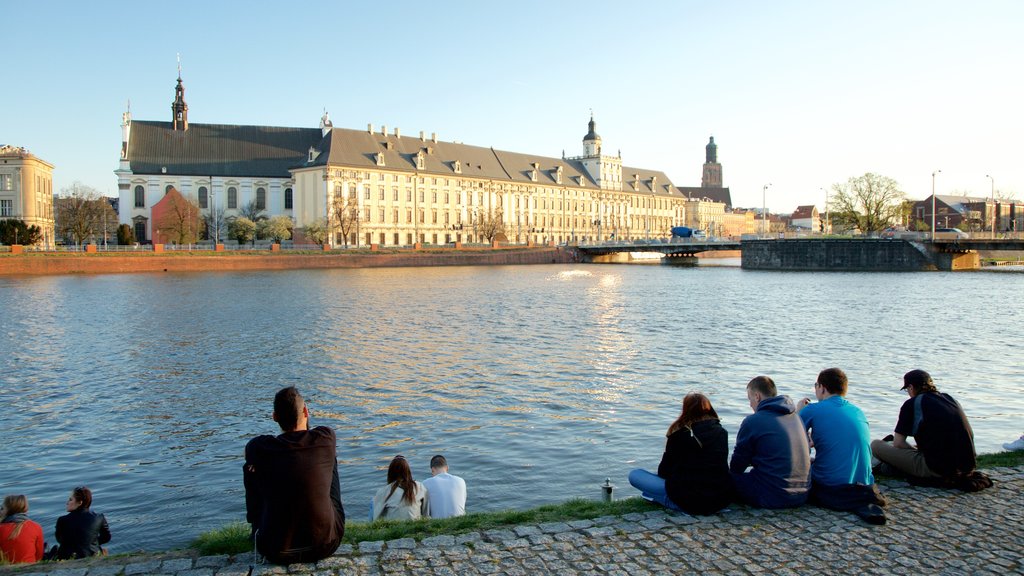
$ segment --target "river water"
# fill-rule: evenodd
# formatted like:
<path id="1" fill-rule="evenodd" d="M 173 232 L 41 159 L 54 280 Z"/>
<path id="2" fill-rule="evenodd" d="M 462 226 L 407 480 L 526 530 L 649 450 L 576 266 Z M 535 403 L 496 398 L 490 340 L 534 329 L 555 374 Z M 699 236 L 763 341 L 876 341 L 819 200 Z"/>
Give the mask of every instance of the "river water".
<path id="1" fill-rule="evenodd" d="M 902 400 L 901 374 L 922 367 L 963 404 L 974 428 L 978 452 L 991 452 L 1020 435 L 1024 413 L 1021 297 L 1024 275 L 1020 270 L 968 273 L 776 273 L 707 266 L 553 265 L 513 267 L 473 267 L 83 276 L 0 277 L 1 493 L 25 493 L 51 544 L 54 523 L 72 486 L 87 484 L 95 491 L 94 509 L 107 514 L 114 536 L 112 552 L 184 546 L 200 531 L 245 518 L 240 469 L 244 444 L 252 435 L 278 432 L 270 417 L 273 393 L 284 385 L 297 385 L 307 398 L 314 423 L 336 428 L 343 496 L 350 519 L 364 519 L 373 490 L 384 483 L 388 461 L 399 452 L 411 460 L 417 480 L 429 476 L 428 459 L 440 451 L 469 486 L 469 511 L 521 508 L 579 497 L 597 498 L 606 476 L 617 486 L 616 497 L 636 495 L 624 478 L 631 467 L 657 467 L 666 428 L 678 413 L 682 395 L 695 389 L 709 393 L 732 439 L 748 408 L 744 386 L 753 375 L 768 374 L 792 397 L 811 395 L 815 376 L 823 367 L 840 366 L 852 380 L 848 398 L 865 409 L 875 437 L 891 432 Z"/>

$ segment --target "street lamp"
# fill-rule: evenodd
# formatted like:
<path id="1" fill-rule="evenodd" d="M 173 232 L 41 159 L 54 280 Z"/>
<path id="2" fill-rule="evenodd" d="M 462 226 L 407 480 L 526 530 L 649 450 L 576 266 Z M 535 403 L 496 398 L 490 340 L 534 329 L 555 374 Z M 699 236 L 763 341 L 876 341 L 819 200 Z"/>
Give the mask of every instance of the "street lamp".
<path id="1" fill-rule="evenodd" d="M 935 241 L 936 214 L 935 182 L 935 174 L 941 173 L 941 169 L 932 172 L 932 215 L 931 236 L 931 240 Z"/>
<path id="2" fill-rule="evenodd" d="M 765 236 L 767 233 L 767 222 L 766 199 L 766 189 L 773 184 L 769 183 L 763 186 L 763 196 L 762 219 L 762 236 Z"/>
<path id="3" fill-rule="evenodd" d="M 985 176 L 990 179 L 991 183 L 992 208 L 991 227 L 991 238 L 995 240 L 996 222 L 996 207 L 994 193 L 994 179 L 990 174 Z"/>

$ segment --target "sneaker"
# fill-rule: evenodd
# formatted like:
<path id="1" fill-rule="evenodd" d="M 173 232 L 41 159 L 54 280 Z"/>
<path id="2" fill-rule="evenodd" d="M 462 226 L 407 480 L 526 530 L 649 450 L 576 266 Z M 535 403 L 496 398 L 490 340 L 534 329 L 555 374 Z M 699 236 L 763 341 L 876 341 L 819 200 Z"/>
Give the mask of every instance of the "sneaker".
<path id="1" fill-rule="evenodd" d="M 1014 441 L 1009 443 L 1004 443 L 1003 446 L 1004 449 L 1010 451 L 1017 451 L 1024 450 L 1024 435 Z"/>

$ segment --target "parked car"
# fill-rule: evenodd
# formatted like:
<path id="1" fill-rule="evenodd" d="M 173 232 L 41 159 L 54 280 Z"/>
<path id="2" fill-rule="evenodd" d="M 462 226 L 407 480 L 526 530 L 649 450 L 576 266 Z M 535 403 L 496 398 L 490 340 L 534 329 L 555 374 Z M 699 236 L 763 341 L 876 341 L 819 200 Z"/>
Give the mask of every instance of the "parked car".
<path id="1" fill-rule="evenodd" d="M 935 231 L 935 239 L 969 239 L 970 235 L 957 228 L 937 228 Z"/>

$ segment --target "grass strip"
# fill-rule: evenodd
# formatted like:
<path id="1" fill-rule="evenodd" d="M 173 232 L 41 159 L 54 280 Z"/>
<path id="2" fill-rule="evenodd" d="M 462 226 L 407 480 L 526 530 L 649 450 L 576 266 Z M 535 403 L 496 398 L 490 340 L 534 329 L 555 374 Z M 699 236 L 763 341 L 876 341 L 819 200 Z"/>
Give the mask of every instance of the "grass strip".
<path id="1" fill-rule="evenodd" d="M 576 499 L 560 504 L 546 505 L 531 509 L 473 513 L 456 518 L 403 521 L 380 520 L 373 522 L 347 522 L 343 543 L 354 544 L 366 541 L 384 541 L 402 538 L 413 538 L 417 540 L 438 535 L 454 535 L 522 525 L 590 519 L 602 516 L 621 516 L 629 513 L 655 510 L 661 507 L 637 497 L 608 502 Z M 238 522 L 202 534 L 190 545 L 203 555 L 234 554 L 253 551 L 249 524 Z M 1024 466 L 1024 450 L 978 455 L 977 460 L 978 469 Z"/>

